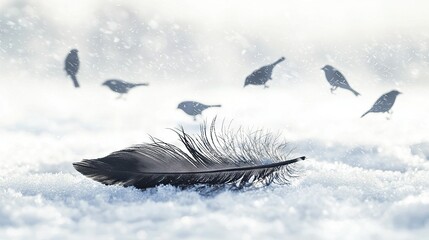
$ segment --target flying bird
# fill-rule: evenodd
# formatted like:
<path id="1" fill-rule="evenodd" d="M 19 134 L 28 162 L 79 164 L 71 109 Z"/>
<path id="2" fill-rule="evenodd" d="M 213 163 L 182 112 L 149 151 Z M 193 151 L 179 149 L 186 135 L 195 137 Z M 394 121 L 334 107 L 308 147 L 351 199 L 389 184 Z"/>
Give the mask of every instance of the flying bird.
<path id="1" fill-rule="evenodd" d="M 355 94 L 355 96 L 359 96 L 360 95 L 358 92 L 351 88 L 351 87 L 347 81 L 343 74 L 333 67 L 329 65 L 325 65 L 322 69 L 325 73 L 326 78 L 329 83 L 332 87 L 331 88 L 331 93 L 333 93 L 338 87 L 349 90 Z"/>
<path id="2" fill-rule="evenodd" d="M 77 81 L 76 75 L 79 69 L 80 62 L 79 60 L 78 53 L 77 55 L 78 51 L 77 49 L 72 49 L 68 54 L 65 60 L 65 66 L 64 68 L 68 76 L 69 75 L 70 76 L 73 82 L 75 87 L 78 88 L 79 86 L 78 79 Z"/>
<path id="3" fill-rule="evenodd" d="M 147 86 L 150 84 L 148 83 L 131 83 L 121 80 L 113 79 L 109 79 L 111 80 L 107 80 L 101 85 L 109 87 L 112 91 L 119 93 L 120 93 L 120 97 L 124 94 L 128 93 L 129 90 L 135 87 L 140 86 Z"/>
<path id="4" fill-rule="evenodd" d="M 206 105 L 198 102 L 192 101 L 184 101 L 180 103 L 177 108 L 182 110 L 187 114 L 191 116 L 193 116 L 194 121 L 196 120 L 196 116 L 202 114 L 202 110 L 203 111 L 208 108 L 215 107 L 221 107 L 221 105 Z"/>
<path id="5" fill-rule="evenodd" d="M 390 110 L 395 102 L 396 98 L 402 92 L 400 92 L 396 90 L 393 90 L 389 92 L 385 94 L 384 94 L 379 98 L 377 100 L 372 107 L 372 108 L 362 115 L 361 118 L 368 114 L 368 113 L 372 112 L 376 113 L 379 112 L 385 113 L 383 112 L 390 112 Z"/>
<path id="6" fill-rule="evenodd" d="M 154 138 L 152 143 L 147 143 L 111 153 L 105 157 L 77 162 L 73 163 L 73 167 L 79 172 L 89 178 L 107 185 L 121 185 L 125 187 L 132 186 L 141 189 L 151 188 L 156 186 L 169 184 L 183 189 L 202 184 L 214 187 L 224 186 L 236 189 L 253 186 L 266 186 L 272 183 L 283 184 L 290 184 L 290 179 L 297 176 L 292 165 L 306 158 L 300 157 L 288 160 L 287 156 L 286 145 L 271 134 L 263 131 L 244 133 L 221 128 L 225 131 L 217 132 L 213 121 L 211 126 L 201 125 L 200 135 L 192 136 L 186 133 L 183 128 L 174 130 L 185 147 L 187 152 L 176 146 Z"/>
<path id="7" fill-rule="evenodd" d="M 267 84 L 266 86 L 267 81 L 272 79 L 272 72 L 274 67 L 281 62 L 285 60 L 285 59 L 286 58 L 282 57 L 280 59 L 273 63 L 269 65 L 264 66 L 256 70 L 246 77 L 244 85 L 245 88 L 248 85 L 264 85 L 264 88 L 268 88 Z"/>

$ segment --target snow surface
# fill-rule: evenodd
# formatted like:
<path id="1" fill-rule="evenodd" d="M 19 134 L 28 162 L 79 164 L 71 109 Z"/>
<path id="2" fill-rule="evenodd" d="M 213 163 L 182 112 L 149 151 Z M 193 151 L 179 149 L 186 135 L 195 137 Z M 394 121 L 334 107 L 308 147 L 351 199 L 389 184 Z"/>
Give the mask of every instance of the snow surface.
<path id="1" fill-rule="evenodd" d="M 0 64 L 0 142 L 0 239 L 347 239 L 426 239 L 429 234 L 429 168 L 428 39 L 428 2 L 415 0 L 413 4 L 397 1 L 361 1 L 352 3 L 344 1 L 300 2 L 271 1 L 265 2 L 229 1 L 185 1 L 179 4 L 165 1 L 108 1 L 55 1 L 0 1 Z M 111 152 L 149 140 L 149 134 L 172 143 L 178 143 L 177 137 L 167 129 L 182 125 L 191 132 L 197 132 L 199 122 L 215 117 L 233 121 L 235 125 L 280 132 L 294 150 L 291 157 L 305 155 L 308 159 L 298 164 L 300 175 L 290 186 L 276 186 L 239 192 L 223 191 L 207 196 L 192 190 L 182 191 L 170 186 L 162 186 L 145 191 L 117 186 L 105 186 L 84 177 L 73 169 L 72 162 L 105 156 Z M 270 88 L 242 87 L 246 76 L 258 67 L 276 60 L 285 55 L 286 61 L 275 68 Z M 329 63 L 341 70 L 354 88 L 362 94 L 359 98 L 342 89 L 332 94 L 320 68 Z M 397 98 L 390 121 L 382 114 L 370 114 L 360 119 L 380 95 L 396 88 L 405 93 Z M 66 52 L 77 47 L 83 64 L 78 75 L 82 88 L 74 89 L 62 69 Z M 150 82 L 150 86 L 133 89 L 124 99 L 116 99 L 117 95 L 100 84 L 108 78 Z M 195 100 L 210 104 L 222 104 L 222 108 L 210 109 L 196 122 L 175 107 L 182 100 Z"/>

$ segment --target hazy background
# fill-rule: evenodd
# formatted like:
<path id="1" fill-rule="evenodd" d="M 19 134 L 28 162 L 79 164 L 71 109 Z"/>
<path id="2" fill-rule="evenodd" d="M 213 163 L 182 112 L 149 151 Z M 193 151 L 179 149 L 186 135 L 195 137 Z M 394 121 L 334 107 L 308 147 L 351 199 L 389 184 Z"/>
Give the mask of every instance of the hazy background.
<path id="1" fill-rule="evenodd" d="M 429 18 L 427 1 L 189 1 L 12 1 L 0 0 L 0 163 L 0 238 L 78 238 L 82 237 L 127 238 L 175 238 L 278 239 L 287 235 L 298 239 L 422 239 L 429 234 L 429 103 Z M 300 164 L 301 176 L 291 185 L 239 193 L 227 192 L 208 198 L 191 191 L 182 191 L 166 186 L 143 192 L 135 189 L 101 185 L 82 176 L 72 168 L 71 163 L 83 159 L 100 157 L 119 149 L 148 140 L 148 133 L 175 144 L 178 138 L 165 129 L 182 125 L 194 133 L 199 123 L 217 115 L 220 119 L 233 120 L 236 126 L 266 129 L 281 133 L 294 149 L 293 155 L 306 155 L 309 159 Z M 260 66 L 274 62 L 283 55 L 287 59 L 275 68 L 268 89 L 251 86 L 243 89 L 244 78 Z M 363 95 L 358 97 L 340 88 L 333 95 L 320 67 L 330 64 L 342 71 L 353 88 Z M 401 90 L 389 121 L 384 114 L 370 114 L 360 119 L 378 97 L 393 89 Z M 100 84 L 111 77 L 134 82 L 149 82 L 150 86 L 133 89 L 124 99 L 116 99 L 117 94 Z M 194 100 L 209 104 L 222 104 L 222 108 L 210 109 L 196 122 L 175 107 L 183 100 Z M 78 48 L 81 65 L 78 76 L 82 88 L 76 90 L 63 69 L 65 56 L 71 48 Z"/>

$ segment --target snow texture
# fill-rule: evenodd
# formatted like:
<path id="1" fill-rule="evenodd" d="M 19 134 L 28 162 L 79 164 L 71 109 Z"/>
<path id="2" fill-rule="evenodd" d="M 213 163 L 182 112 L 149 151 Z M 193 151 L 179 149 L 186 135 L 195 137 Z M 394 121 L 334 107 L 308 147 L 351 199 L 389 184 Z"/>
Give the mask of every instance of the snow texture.
<path id="1" fill-rule="evenodd" d="M 0 142 L 0 239 L 395 239 L 426 239 L 429 234 L 429 110 L 428 98 L 429 60 L 427 2 L 373 1 L 263 1 L 182 1 L 0 1 L 0 8 Z M 167 129 L 183 125 L 189 132 L 197 132 L 199 122 L 215 117 L 233 121 L 234 125 L 276 131 L 290 142 L 291 157 L 305 155 L 308 159 L 296 165 L 301 175 L 288 186 L 273 186 L 236 192 L 226 190 L 207 195 L 194 190 L 182 190 L 169 186 L 162 186 L 144 191 L 116 186 L 104 186 L 81 175 L 72 168 L 72 162 L 105 156 L 110 152 L 150 140 L 148 134 L 179 145 L 176 135 Z M 243 89 L 244 78 L 258 67 L 275 61 L 285 55 L 286 61 L 275 67 L 269 89 L 251 86 Z M 349 82 L 363 96 L 356 97 L 341 88 L 332 94 L 320 68 L 329 63 L 342 71 Z M 370 114 L 360 119 L 378 97 L 393 89 L 404 92 L 397 98 L 390 121 L 385 114 Z M 63 70 L 63 62 L 68 50 L 78 47 L 82 65 L 78 75 L 82 88 L 75 89 Z M 150 86 L 133 89 L 121 99 L 100 83 L 112 77 L 134 82 L 149 82 Z M 209 104 L 222 104 L 221 108 L 208 109 L 196 122 L 175 107 L 183 100 L 194 100 Z"/>

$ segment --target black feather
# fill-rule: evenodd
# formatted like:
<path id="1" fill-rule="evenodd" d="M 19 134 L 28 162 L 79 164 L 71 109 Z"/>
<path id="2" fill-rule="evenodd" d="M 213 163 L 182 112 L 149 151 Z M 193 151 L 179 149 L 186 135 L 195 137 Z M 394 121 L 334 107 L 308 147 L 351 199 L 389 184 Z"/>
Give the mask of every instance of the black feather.
<path id="1" fill-rule="evenodd" d="M 215 119 L 208 128 L 206 122 L 200 126 L 200 136 L 192 136 L 186 133 L 183 128 L 173 130 L 178 134 L 180 140 L 184 145 L 189 153 L 185 152 L 176 146 L 157 139 L 152 138 L 153 142 L 136 146 L 115 152 L 103 158 L 89 160 L 73 163 L 74 168 L 84 175 L 106 185 L 119 184 L 125 186 L 132 186 L 143 189 L 152 187 L 162 184 L 169 184 L 180 187 L 189 187 L 197 184 L 218 185 L 229 184 L 239 188 L 249 186 L 255 183 L 259 183 L 266 186 L 272 183 L 283 184 L 288 184 L 291 177 L 295 177 L 292 164 L 305 159 L 305 157 L 296 158 L 291 160 L 286 160 L 286 144 L 278 141 L 279 137 L 262 131 L 245 132 L 240 129 L 234 132 L 223 124 L 220 133 L 215 130 Z"/>

